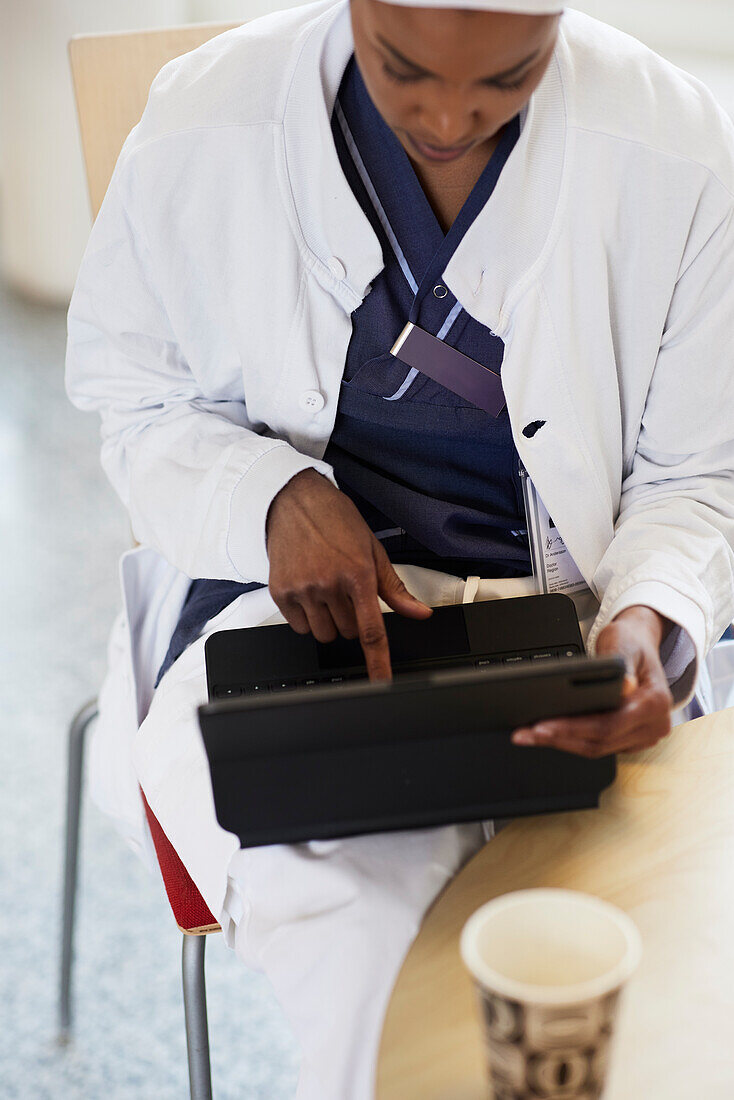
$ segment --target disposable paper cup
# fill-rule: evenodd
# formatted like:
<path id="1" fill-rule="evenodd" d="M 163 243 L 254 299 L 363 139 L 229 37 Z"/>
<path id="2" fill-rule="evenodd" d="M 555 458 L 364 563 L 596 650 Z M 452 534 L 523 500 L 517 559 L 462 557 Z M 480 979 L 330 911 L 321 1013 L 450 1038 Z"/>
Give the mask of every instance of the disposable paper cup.
<path id="1" fill-rule="evenodd" d="M 530 889 L 499 896 L 474 913 L 463 928 L 460 945 L 462 958 L 473 979 L 482 1018 L 488 1067 L 495 1100 L 595 1100 L 602 1094 L 621 989 L 638 966 L 642 952 L 642 939 L 633 921 L 617 907 L 586 893 L 562 889 Z"/>

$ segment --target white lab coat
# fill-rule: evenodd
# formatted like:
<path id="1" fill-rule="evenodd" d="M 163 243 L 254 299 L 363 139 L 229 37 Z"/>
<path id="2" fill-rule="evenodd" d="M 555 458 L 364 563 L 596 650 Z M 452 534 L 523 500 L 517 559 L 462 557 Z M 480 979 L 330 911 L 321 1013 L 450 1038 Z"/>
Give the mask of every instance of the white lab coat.
<path id="1" fill-rule="evenodd" d="M 230 30 L 163 68 L 154 81 L 144 115 L 125 143 L 84 257 L 69 311 L 68 390 L 75 405 L 102 414 L 102 463 L 130 512 L 135 537 L 144 547 L 122 561 L 125 612 L 114 629 L 93 764 L 96 794 L 135 844 L 144 843 L 138 779 L 153 805 L 167 765 L 132 743 L 153 699 L 152 684 L 192 577 L 268 581 L 264 518 L 275 493 L 298 471 L 311 466 L 335 480 L 322 458 L 332 430 L 354 311 L 384 265 L 378 241 L 342 173 L 330 131 L 330 111 L 353 44 L 346 0 L 323 0 Z M 664 659 L 677 707 L 689 702 L 704 658 L 734 615 L 734 130 L 705 87 L 622 33 L 567 9 L 552 63 L 524 113 L 522 132 L 487 206 L 468 230 L 442 277 L 468 312 L 504 339 L 503 383 L 517 451 L 601 607 L 587 639 L 591 653 L 600 630 L 625 606 L 647 604 L 679 624 Z M 255 625 L 272 615 L 274 604 L 265 588 L 240 598 L 236 625 Z M 223 883 L 205 889 L 210 905 L 221 903 Z"/>

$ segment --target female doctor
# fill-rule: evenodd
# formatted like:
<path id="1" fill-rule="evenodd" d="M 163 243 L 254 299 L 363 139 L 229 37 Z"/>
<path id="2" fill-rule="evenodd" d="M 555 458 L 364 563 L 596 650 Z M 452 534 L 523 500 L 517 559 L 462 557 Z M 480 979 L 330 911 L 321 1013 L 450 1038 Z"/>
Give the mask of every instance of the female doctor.
<path id="1" fill-rule="evenodd" d="M 164 67 L 153 84 L 145 114 L 125 143 L 85 255 L 69 312 L 68 388 L 75 405 L 102 413 L 102 465 L 128 508 L 140 548 L 122 560 L 124 611 L 115 627 L 92 758 L 93 788 L 133 843 L 146 844 L 137 782 L 239 957 L 268 974 L 302 1047 L 298 1100 L 371 1099 L 380 1029 L 394 979 L 428 905 L 464 861 L 495 832 L 492 822 L 245 850 L 217 825 L 194 710 L 206 696 L 202 645 L 212 630 L 284 621 L 322 641 L 359 637 L 372 679 L 391 676 L 381 611 L 426 618 L 432 606 L 561 587 L 576 599 L 589 653 L 623 653 L 630 667 L 625 702 L 616 713 L 549 722 L 514 734 L 516 743 L 549 745 L 590 757 L 652 746 L 696 704 L 707 710 L 704 660 L 734 616 L 734 462 L 734 138 L 730 124 L 703 86 L 623 34 L 550 0 L 462 0 L 449 10 L 406 0 L 325 0 L 238 27 Z M 428 374 L 407 363 L 396 343 L 408 322 L 480 366 L 487 387 L 465 387 L 446 361 Z M 526 522 L 526 494 L 558 541 L 560 569 L 545 569 L 543 533 Z"/>

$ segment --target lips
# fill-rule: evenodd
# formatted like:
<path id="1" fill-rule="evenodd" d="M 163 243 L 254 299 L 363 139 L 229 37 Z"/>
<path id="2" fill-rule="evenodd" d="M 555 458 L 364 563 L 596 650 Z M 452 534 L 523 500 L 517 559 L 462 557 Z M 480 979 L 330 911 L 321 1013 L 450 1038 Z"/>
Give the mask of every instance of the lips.
<path id="1" fill-rule="evenodd" d="M 419 141 L 408 133 L 408 138 L 418 153 L 427 159 L 438 161 L 450 161 L 456 159 L 461 156 L 470 148 L 473 143 L 471 142 L 461 146 L 447 147 L 438 147 L 425 143 Z"/>

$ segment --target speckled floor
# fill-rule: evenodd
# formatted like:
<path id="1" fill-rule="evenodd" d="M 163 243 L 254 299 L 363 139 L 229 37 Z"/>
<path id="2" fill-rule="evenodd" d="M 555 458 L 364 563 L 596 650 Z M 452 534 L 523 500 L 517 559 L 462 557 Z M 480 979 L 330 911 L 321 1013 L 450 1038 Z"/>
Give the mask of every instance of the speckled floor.
<path id="1" fill-rule="evenodd" d="M 7 632 L 0 643 L 0 933 L 0 1100 L 184 1100 L 188 1093 L 180 971 L 180 938 L 158 878 L 150 876 L 91 803 L 84 802 L 76 946 L 74 1040 L 68 1048 L 59 1048 L 55 1042 L 67 723 L 80 704 L 96 693 L 103 671 L 106 634 L 117 607 L 116 561 L 131 539 L 125 515 L 98 465 L 98 421 L 71 408 L 63 391 L 65 311 L 31 305 L 0 290 L 0 605 Z M 215 1100 L 286 1100 L 294 1095 L 298 1066 L 298 1051 L 266 979 L 246 970 L 216 935 L 207 943 L 207 978 Z"/>

